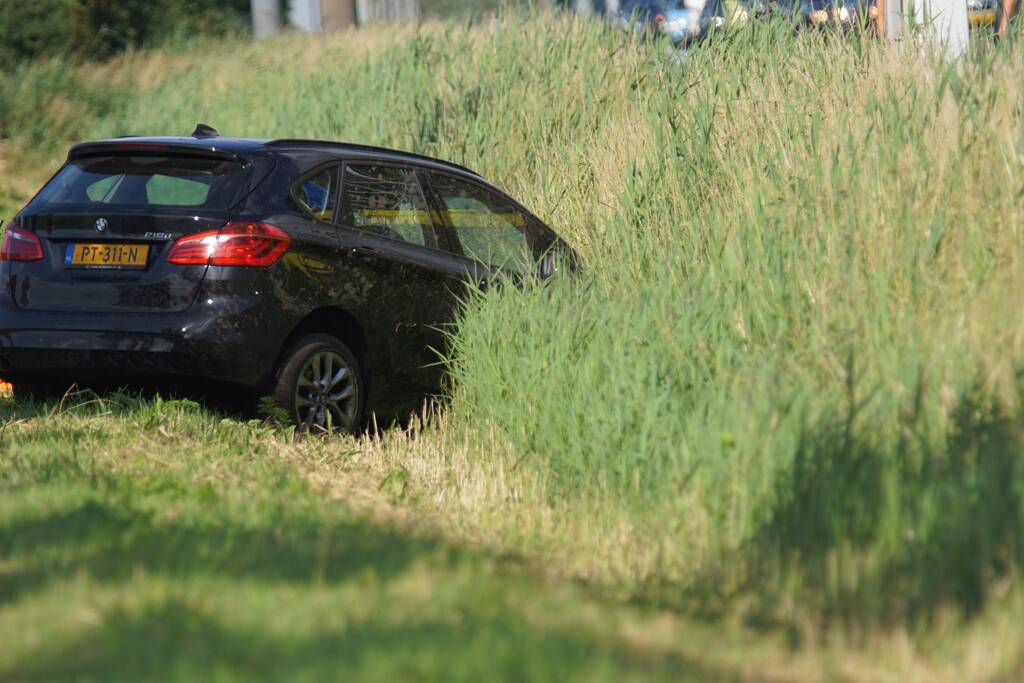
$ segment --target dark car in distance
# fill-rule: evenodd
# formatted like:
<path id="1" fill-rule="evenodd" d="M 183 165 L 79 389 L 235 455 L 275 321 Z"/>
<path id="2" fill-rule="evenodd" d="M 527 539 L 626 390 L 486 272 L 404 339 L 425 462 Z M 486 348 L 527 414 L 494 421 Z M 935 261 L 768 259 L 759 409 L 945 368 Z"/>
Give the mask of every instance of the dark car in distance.
<path id="1" fill-rule="evenodd" d="M 669 39 L 674 48 L 686 48 L 698 41 L 711 29 L 719 27 L 725 24 L 721 0 L 708 0 L 697 8 L 698 3 L 687 0 L 624 0 L 617 11 L 618 23 L 625 28 L 650 36 L 663 36 Z"/>
<path id="2" fill-rule="evenodd" d="M 134 137 L 84 143 L 71 148 L 65 164 L 6 228 L 0 252 L 0 375 L 12 383 L 16 394 L 47 394 L 75 382 L 131 382 L 156 378 L 222 383 L 255 397 L 269 395 L 300 427 L 329 430 L 358 430 L 370 415 L 393 416 L 412 409 L 443 382 L 437 353 L 445 348 L 447 326 L 454 321 L 468 284 L 485 285 L 494 277 L 545 277 L 573 259 L 571 249 L 544 223 L 501 190 L 466 168 L 415 154 L 353 144 L 314 141 L 223 138 L 201 125 L 191 137 Z"/>

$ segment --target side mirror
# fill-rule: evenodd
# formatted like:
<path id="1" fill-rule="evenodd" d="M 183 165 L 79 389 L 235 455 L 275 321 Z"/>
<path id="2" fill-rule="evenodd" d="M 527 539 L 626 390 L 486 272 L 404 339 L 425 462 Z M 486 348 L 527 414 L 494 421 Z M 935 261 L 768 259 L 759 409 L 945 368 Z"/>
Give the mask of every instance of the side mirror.
<path id="1" fill-rule="evenodd" d="M 578 258 L 573 250 L 566 243 L 558 242 L 549 248 L 539 262 L 537 272 L 538 278 L 547 279 L 562 271 L 571 274 L 576 273 L 579 269 Z"/>
<path id="2" fill-rule="evenodd" d="M 558 272 L 558 253 L 557 249 L 549 249 L 542 258 L 539 264 L 538 274 L 541 279 L 546 279 L 551 277 Z"/>

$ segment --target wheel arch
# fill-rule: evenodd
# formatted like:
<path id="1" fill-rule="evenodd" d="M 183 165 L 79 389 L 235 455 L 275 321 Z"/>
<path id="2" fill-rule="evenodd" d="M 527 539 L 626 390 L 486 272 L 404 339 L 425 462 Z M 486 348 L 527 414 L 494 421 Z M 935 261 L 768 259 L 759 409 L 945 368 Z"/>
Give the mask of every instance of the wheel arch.
<path id="1" fill-rule="evenodd" d="M 352 352 L 356 357 L 368 397 L 373 384 L 374 369 L 367 338 L 363 327 L 355 316 L 343 309 L 336 307 L 323 307 L 314 310 L 308 314 L 294 326 L 279 349 L 275 368 L 279 368 L 285 354 L 298 339 L 309 334 L 322 333 L 338 337 Z"/>

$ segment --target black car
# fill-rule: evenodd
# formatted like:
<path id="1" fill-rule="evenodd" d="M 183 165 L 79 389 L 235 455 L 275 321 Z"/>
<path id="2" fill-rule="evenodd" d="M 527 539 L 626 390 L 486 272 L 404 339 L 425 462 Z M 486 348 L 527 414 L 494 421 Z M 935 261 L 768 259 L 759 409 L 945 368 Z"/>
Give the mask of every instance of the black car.
<path id="1" fill-rule="evenodd" d="M 455 320 L 468 283 L 485 286 L 495 276 L 547 276 L 563 261 L 572 264 L 571 250 L 544 223 L 503 192 L 467 168 L 423 156 L 361 145 L 305 140 L 229 139 L 202 125 L 191 137 L 139 137 L 90 142 L 72 147 L 66 163 L 7 227 L 0 250 L 0 376 L 13 383 L 16 394 L 46 394 L 75 382 L 132 382 L 157 378 L 227 383 L 255 397 L 269 395 L 300 427 L 357 430 L 369 415 L 396 416 L 439 388 L 443 376 L 437 353 L 445 348 L 446 326 Z"/>

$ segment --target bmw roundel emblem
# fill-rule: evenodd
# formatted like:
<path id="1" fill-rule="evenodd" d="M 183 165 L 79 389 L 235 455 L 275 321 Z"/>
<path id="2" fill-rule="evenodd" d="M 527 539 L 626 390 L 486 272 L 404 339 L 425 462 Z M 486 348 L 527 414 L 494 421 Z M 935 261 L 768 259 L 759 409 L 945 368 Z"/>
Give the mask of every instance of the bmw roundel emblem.
<path id="1" fill-rule="evenodd" d="M 98 232 L 105 232 L 108 227 L 108 221 L 104 218 L 100 218 L 95 222 L 95 227 Z"/>

